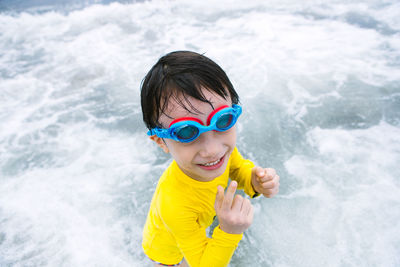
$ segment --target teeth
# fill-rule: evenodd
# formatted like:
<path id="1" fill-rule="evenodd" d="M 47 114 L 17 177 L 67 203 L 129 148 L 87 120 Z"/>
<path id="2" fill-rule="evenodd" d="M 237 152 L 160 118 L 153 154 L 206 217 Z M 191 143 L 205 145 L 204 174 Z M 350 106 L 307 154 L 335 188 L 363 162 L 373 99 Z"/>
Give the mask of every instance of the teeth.
<path id="1" fill-rule="evenodd" d="M 209 163 L 202 164 L 205 166 L 211 166 L 215 165 L 220 162 L 220 159 L 217 160 L 213 162 Z"/>

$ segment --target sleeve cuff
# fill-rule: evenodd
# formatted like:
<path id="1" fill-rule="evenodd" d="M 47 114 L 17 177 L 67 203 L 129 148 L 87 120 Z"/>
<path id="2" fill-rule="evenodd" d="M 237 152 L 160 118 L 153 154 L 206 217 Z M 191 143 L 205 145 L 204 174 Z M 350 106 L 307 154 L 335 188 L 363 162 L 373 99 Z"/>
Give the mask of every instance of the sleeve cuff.
<path id="1" fill-rule="evenodd" d="M 214 230 L 213 235 L 213 239 L 222 245 L 227 246 L 234 246 L 236 247 L 242 238 L 243 237 L 243 233 L 239 234 L 230 234 L 225 232 L 221 229 L 219 224 Z"/>
<path id="2" fill-rule="evenodd" d="M 260 194 L 255 191 L 252 185 L 251 176 L 252 172 L 252 168 L 255 166 L 250 160 L 248 164 L 249 165 L 248 172 L 246 176 L 246 182 L 244 190 L 246 194 L 252 198 L 255 198 L 259 196 Z"/>

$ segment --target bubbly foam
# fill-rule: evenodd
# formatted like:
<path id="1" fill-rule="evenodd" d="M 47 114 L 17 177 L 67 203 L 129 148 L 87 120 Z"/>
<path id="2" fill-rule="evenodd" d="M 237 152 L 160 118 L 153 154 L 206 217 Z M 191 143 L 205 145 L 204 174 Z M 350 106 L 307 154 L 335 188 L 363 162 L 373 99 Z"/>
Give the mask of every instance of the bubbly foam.
<path id="1" fill-rule="evenodd" d="M 252 200 L 256 208 L 255 221 L 245 235 L 229 266 L 400 266 L 399 200 L 400 124 L 400 32 L 399 5 L 396 1 L 335 1 L 330 3 L 285 1 L 149 1 L 125 3 L 94 1 L 66 6 L 62 0 L 30 5 L 6 1 L 0 5 L 0 156 L 0 266 L 143 266 L 150 263 L 141 250 L 141 232 L 157 179 L 171 160 L 147 140 L 140 110 L 139 89 L 142 77 L 160 56 L 174 50 L 188 49 L 203 53 L 216 61 L 227 72 L 240 96 L 244 111 L 238 124 L 238 146 L 242 153 L 262 166 L 276 168 L 281 177 L 280 194 L 274 198 Z"/>

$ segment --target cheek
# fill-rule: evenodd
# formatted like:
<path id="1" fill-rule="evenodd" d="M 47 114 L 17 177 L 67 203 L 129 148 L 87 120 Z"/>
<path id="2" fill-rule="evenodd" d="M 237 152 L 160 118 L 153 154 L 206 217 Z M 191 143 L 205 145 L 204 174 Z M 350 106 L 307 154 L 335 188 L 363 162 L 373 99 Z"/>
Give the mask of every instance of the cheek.
<path id="1" fill-rule="evenodd" d="M 236 135 L 237 137 L 236 132 L 236 126 L 232 128 L 232 137 L 234 141 L 235 143 L 236 141 Z"/>
<path id="2" fill-rule="evenodd" d="M 225 134 L 224 138 L 227 144 L 235 146 L 236 142 L 236 126 L 233 127 L 227 131 L 223 133 Z"/>
<path id="3" fill-rule="evenodd" d="M 174 141 L 166 143 L 168 147 L 171 155 L 177 162 L 181 163 L 181 164 L 186 162 L 191 161 L 191 160 L 193 156 L 193 148 L 190 146 L 185 145 Z"/>

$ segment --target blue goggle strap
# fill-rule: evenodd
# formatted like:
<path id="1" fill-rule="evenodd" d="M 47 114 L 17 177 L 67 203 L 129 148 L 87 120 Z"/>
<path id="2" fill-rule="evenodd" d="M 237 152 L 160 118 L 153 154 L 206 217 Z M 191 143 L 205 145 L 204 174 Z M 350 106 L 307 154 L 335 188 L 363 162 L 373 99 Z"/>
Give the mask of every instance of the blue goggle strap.
<path id="1" fill-rule="evenodd" d="M 170 136 L 169 129 L 165 129 L 157 127 L 152 129 L 147 132 L 147 135 L 152 136 L 152 135 L 156 135 L 161 138 L 170 138 Z"/>

